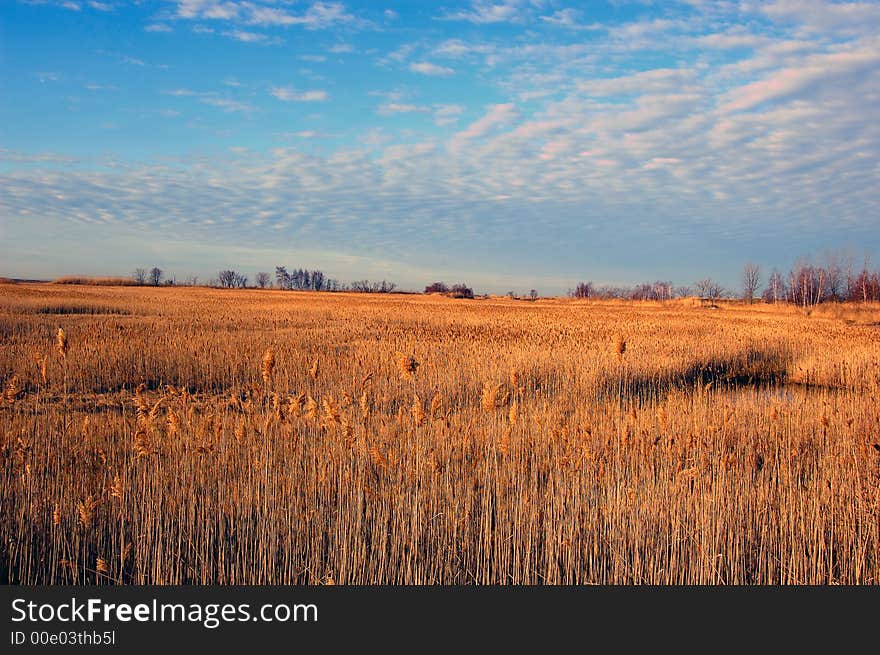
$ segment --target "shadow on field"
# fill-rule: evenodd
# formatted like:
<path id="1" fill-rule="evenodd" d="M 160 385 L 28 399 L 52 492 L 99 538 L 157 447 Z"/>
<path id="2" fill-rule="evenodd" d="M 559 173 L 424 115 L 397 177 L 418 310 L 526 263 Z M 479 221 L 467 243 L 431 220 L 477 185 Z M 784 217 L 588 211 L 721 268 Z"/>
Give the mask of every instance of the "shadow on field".
<path id="1" fill-rule="evenodd" d="M 684 391 L 693 390 L 698 387 L 709 388 L 739 389 L 748 387 L 759 388 L 786 384 L 788 370 L 793 358 L 787 351 L 750 349 L 724 357 L 718 357 L 696 362 L 680 370 L 662 371 L 652 374 L 630 371 L 624 366 L 618 371 L 609 373 L 607 378 L 600 383 L 600 394 L 605 395 L 623 396 L 642 399 L 661 396 L 673 390 Z"/>

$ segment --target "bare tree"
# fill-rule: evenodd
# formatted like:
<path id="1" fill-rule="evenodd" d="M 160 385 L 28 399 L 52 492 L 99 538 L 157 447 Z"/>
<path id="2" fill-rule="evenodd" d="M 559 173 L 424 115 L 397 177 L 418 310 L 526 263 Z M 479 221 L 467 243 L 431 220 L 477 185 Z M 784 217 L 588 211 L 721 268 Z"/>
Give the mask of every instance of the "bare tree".
<path id="1" fill-rule="evenodd" d="M 276 266 L 276 280 L 277 284 L 280 289 L 290 289 L 291 285 L 291 276 L 287 271 L 285 266 Z"/>
<path id="2" fill-rule="evenodd" d="M 742 275 L 743 287 L 743 296 L 746 301 L 751 304 L 760 285 L 760 269 L 758 265 L 753 263 L 748 263 L 744 266 Z"/>
<path id="3" fill-rule="evenodd" d="M 787 291 L 784 279 L 782 275 L 777 269 L 773 269 L 768 280 L 768 285 L 763 294 L 765 302 L 769 302 L 776 303 L 786 298 Z"/>
<path id="4" fill-rule="evenodd" d="M 145 285 L 147 281 L 148 274 L 146 269 L 142 268 L 136 268 L 132 276 L 137 285 Z"/>
<path id="5" fill-rule="evenodd" d="M 149 279 L 150 283 L 154 286 L 158 286 L 162 280 L 163 272 L 159 267 L 153 267 L 149 273 Z"/>
<path id="6" fill-rule="evenodd" d="M 269 273 L 265 272 L 259 272 L 256 276 L 256 282 L 259 288 L 264 289 L 271 285 L 271 277 Z"/>
<path id="7" fill-rule="evenodd" d="M 570 292 L 571 297 L 575 298 L 582 299 L 590 298 L 593 293 L 593 286 L 592 282 L 579 282 L 573 291 Z"/>
<path id="8" fill-rule="evenodd" d="M 707 278 L 702 280 L 697 281 L 695 285 L 701 297 L 705 299 L 715 300 L 719 298 L 724 294 L 724 290 L 721 285 L 710 278 Z"/>
<path id="9" fill-rule="evenodd" d="M 221 270 L 218 274 L 218 279 L 220 287 L 230 288 L 234 288 L 236 280 L 237 275 L 234 270 Z"/>
<path id="10" fill-rule="evenodd" d="M 845 275 L 844 266 L 845 256 L 836 251 L 826 251 L 824 257 L 824 269 L 826 277 L 827 294 L 829 299 L 833 301 L 838 301 L 843 299 L 844 291 Z"/>
<path id="11" fill-rule="evenodd" d="M 474 294 L 473 290 L 464 283 L 457 283 L 452 286 L 450 290 L 450 295 L 454 298 L 461 298 L 472 299 L 474 298 Z"/>
<path id="12" fill-rule="evenodd" d="M 448 286 L 443 282 L 433 282 L 425 287 L 424 294 L 438 293 L 447 293 L 449 290 Z"/>

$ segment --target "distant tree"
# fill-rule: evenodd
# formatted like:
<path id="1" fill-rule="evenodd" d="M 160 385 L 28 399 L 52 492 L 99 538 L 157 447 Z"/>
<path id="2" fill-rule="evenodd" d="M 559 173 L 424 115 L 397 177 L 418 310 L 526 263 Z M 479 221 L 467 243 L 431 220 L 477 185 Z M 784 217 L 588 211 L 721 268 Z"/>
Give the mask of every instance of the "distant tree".
<path id="1" fill-rule="evenodd" d="M 824 268 L 813 265 L 808 259 L 800 259 L 789 272 L 788 292 L 790 300 L 794 303 L 805 307 L 819 304 L 827 299 L 828 286 L 827 274 Z"/>
<path id="2" fill-rule="evenodd" d="M 697 281 L 695 285 L 701 297 L 707 299 L 716 300 L 724 294 L 724 290 L 722 286 L 710 278 L 708 278 Z"/>
<path id="3" fill-rule="evenodd" d="M 290 289 L 290 285 L 291 281 L 289 273 L 287 271 L 286 267 L 282 266 L 276 266 L 275 271 L 277 287 L 284 290 Z"/>
<path id="4" fill-rule="evenodd" d="M 286 290 L 313 290 L 317 291 L 326 290 L 339 290 L 341 285 L 337 280 L 332 280 L 332 286 L 330 280 L 322 270 L 307 270 L 302 268 L 289 271 L 285 266 L 276 266 L 275 271 L 275 277 L 278 288 Z M 259 278 L 256 283 L 259 285 Z"/>
<path id="5" fill-rule="evenodd" d="M 644 283 L 634 286 L 629 293 L 630 300 L 648 300 L 651 298 L 652 288 L 650 284 Z"/>
<path id="6" fill-rule="evenodd" d="M 398 286 L 394 283 L 383 280 L 380 282 L 372 282 L 368 280 L 353 281 L 349 286 L 349 290 L 360 293 L 390 293 Z"/>
<path id="7" fill-rule="evenodd" d="M 234 288 L 246 288 L 248 279 L 247 276 L 240 274 L 236 274 L 233 280 L 233 284 Z"/>
<path id="8" fill-rule="evenodd" d="M 433 293 L 445 293 L 449 292 L 448 286 L 443 282 L 433 282 L 425 287 L 424 293 L 428 294 Z"/>
<path id="9" fill-rule="evenodd" d="M 229 288 L 234 288 L 236 284 L 236 280 L 238 276 L 234 270 L 221 270 L 218 274 L 218 279 L 220 287 Z"/>
<path id="10" fill-rule="evenodd" d="M 158 286 L 162 279 L 163 275 L 163 271 L 157 267 L 153 267 L 149 273 L 149 279 L 150 283 L 154 286 Z"/>
<path id="11" fill-rule="evenodd" d="M 132 276 L 134 281 L 139 285 L 145 285 L 148 277 L 148 273 L 146 269 L 142 268 L 136 268 Z"/>
<path id="12" fill-rule="evenodd" d="M 189 275 L 188 277 L 187 275 L 185 282 L 184 281 L 185 286 L 197 286 L 198 284 L 199 277 L 196 275 Z"/>
<path id="13" fill-rule="evenodd" d="M 652 299 L 663 301 L 671 299 L 673 297 L 674 289 L 674 284 L 670 281 L 655 281 L 652 286 L 651 291 Z"/>
<path id="14" fill-rule="evenodd" d="M 271 285 L 271 277 L 269 273 L 265 272 L 259 272 L 256 276 L 256 282 L 259 288 L 264 289 Z"/>
<path id="15" fill-rule="evenodd" d="M 758 265 L 753 263 L 747 263 L 744 267 L 742 272 L 743 292 L 743 297 L 748 303 L 752 303 L 760 284 L 760 269 Z"/>
<path id="16" fill-rule="evenodd" d="M 849 301 L 862 302 L 876 301 L 880 300 L 880 271 L 869 272 L 869 261 L 866 256 L 862 270 L 858 273 L 852 273 L 848 275 L 846 285 L 846 296 Z"/>
<path id="17" fill-rule="evenodd" d="M 575 288 L 570 294 L 573 298 L 584 299 L 590 298 L 593 293 L 593 286 L 592 282 L 579 282 Z"/>
<path id="18" fill-rule="evenodd" d="M 474 294 L 473 290 L 469 287 L 462 283 L 458 283 L 453 285 L 449 291 L 450 295 L 454 298 L 465 298 L 472 299 L 474 298 Z"/>
<path id="19" fill-rule="evenodd" d="M 529 295 L 530 299 L 534 301 L 538 298 L 538 293 L 535 289 L 531 289 Z"/>
<path id="20" fill-rule="evenodd" d="M 842 262 L 843 257 L 838 252 L 830 251 L 825 251 L 823 267 L 825 271 L 827 290 L 827 299 L 834 301 L 838 301 L 843 299 L 845 278 L 844 265 Z"/>
<path id="21" fill-rule="evenodd" d="M 768 280 L 767 287 L 763 293 L 763 298 L 765 302 L 772 303 L 776 303 L 786 299 L 787 291 L 785 281 L 782 275 L 777 269 L 773 269 Z"/>

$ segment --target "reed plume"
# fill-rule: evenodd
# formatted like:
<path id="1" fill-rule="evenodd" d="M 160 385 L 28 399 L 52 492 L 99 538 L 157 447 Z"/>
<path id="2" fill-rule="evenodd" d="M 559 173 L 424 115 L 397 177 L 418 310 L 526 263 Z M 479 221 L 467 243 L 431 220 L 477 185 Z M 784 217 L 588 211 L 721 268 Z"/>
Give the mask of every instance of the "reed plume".
<path id="1" fill-rule="evenodd" d="M 627 343 L 622 335 L 616 335 L 614 347 L 618 359 L 622 359 L 623 356 L 626 351 L 627 347 Z"/>
<path id="2" fill-rule="evenodd" d="M 439 393 L 435 393 L 431 401 L 430 406 L 429 413 L 432 420 L 438 420 L 442 415 L 443 407 L 442 398 Z"/>
<path id="3" fill-rule="evenodd" d="M 416 393 L 413 398 L 411 409 L 413 420 L 416 426 L 423 426 L 426 420 L 426 414 L 421 400 Z"/>
<path id="4" fill-rule="evenodd" d="M 509 396 L 508 393 L 501 394 L 504 385 L 501 383 L 494 384 L 490 383 L 486 383 L 481 394 L 481 405 L 485 411 L 490 412 L 495 410 L 500 406 L 506 403 Z"/>
<path id="5" fill-rule="evenodd" d="M 85 499 L 77 503 L 77 510 L 80 524 L 87 529 L 90 526 L 95 514 L 95 511 L 99 503 L 99 500 L 90 495 Z"/>
<path id="6" fill-rule="evenodd" d="M 265 352 L 262 361 L 262 367 L 261 371 L 263 383 L 268 388 L 271 384 L 273 371 L 275 366 L 276 360 L 274 349 L 270 347 Z"/>
<path id="7" fill-rule="evenodd" d="M 56 350 L 59 355 L 62 359 L 66 358 L 68 351 L 68 339 L 64 330 L 59 327 L 57 331 L 56 338 Z"/>
<path id="8" fill-rule="evenodd" d="M 290 395 L 288 402 L 288 413 L 290 416 L 299 417 L 302 415 L 303 409 L 306 403 L 306 392 L 301 392 L 294 396 Z"/>
<path id="9" fill-rule="evenodd" d="M 7 403 L 14 404 L 20 392 L 20 383 L 17 375 L 12 375 L 6 382 L 4 393 L 4 397 Z"/>
<path id="10" fill-rule="evenodd" d="M 310 394 L 308 394 L 307 398 L 305 416 L 311 420 L 315 420 L 318 416 L 318 404 Z"/>
<path id="11" fill-rule="evenodd" d="M 406 378 L 413 379 L 417 369 L 420 365 L 412 355 L 408 355 L 398 351 L 395 356 L 397 366 L 402 376 Z"/>
<path id="12" fill-rule="evenodd" d="M 124 490 L 123 483 L 119 475 L 120 474 L 116 474 L 110 487 L 110 496 L 117 499 L 122 500 Z"/>

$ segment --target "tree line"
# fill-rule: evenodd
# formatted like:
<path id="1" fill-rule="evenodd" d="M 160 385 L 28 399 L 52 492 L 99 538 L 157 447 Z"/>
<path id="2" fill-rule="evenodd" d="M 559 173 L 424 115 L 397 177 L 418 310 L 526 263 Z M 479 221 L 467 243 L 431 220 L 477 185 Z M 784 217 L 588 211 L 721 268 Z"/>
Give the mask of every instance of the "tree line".
<path id="1" fill-rule="evenodd" d="M 761 266 L 748 262 L 742 269 L 740 289 L 728 289 L 711 278 L 703 278 L 690 285 L 678 286 L 667 280 L 645 282 L 629 286 L 601 285 L 588 281 L 581 281 L 567 293 L 570 297 L 581 299 L 613 299 L 662 301 L 695 296 L 709 300 L 740 298 L 749 303 L 759 300 L 770 303 L 785 302 L 807 307 L 827 302 L 880 302 L 880 270 L 871 267 L 867 257 L 857 266 L 851 256 L 829 251 L 821 261 L 806 258 L 799 260 L 785 273 L 774 267 L 765 278 Z M 257 272 L 254 283 L 250 286 L 248 276 L 232 269 L 221 270 L 206 286 L 225 288 L 274 288 L 286 290 L 374 293 L 393 293 L 399 289 L 395 283 L 384 280 L 379 281 L 361 280 L 345 283 L 327 276 L 322 270 L 276 266 L 274 278 L 269 272 Z M 167 276 L 160 267 L 134 269 L 132 280 L 136 285 L 178 285 L 176 278 Z M 431 283 L 424 288 L 424 294 L 442 294 L 457 298 L 474 298 L 474 290 L 463 283 L 448 285 L 442 281 Z M 182 284 L 193 287 L 200 283 L 197 276 L 189 276 Z M 534 300 L 539 295 L 533 289 L 529 297 Z"/>
<path id="2" fill-rule="evenodd" d="M 398 289 L 398 284 L 383 279 L 379 281 L 361 280 L 345 283 L 330 277 L 320 270 L 312 270 L 300 268 L 288 270 L 287 266 L 276 266 L 274 278 L 269 272 L 257 272 L 251 285 L 248 275 L 232 269 L 225 269 L 218 271 L 217 275 L 200 285 L 199 276 L 190 276 L 180 283 L 173 277 L 166 278 L 163 270 L 157 267 L 150 269 L 136 268 L 130 278 L 135 285 L 146 286 L 204 286 L 231 289 L 258 288 L 262 289 L 275 288 L 283 290 L 302 290 L 338 292 L 342 291 L 364 293 L 392 293 Z"/>
<path id="3" fill-rule="evenodd" d="M 695 296 L 710 300 L 740 298 L 750 303 L 759 299 L 768 303 L 785 302 L 807 307 L 827 302 L 880 302 L 880 270 L 871 270 L 867 256 L 860 266 L 855 266 L 852 258 L 835 253 L 827 253 L 821 262 L 805 259 L 798 260 L 785 274 L 776 268 L 772 269 L 765 281 L 761 267 L 754 263 L 748 263 L 742 268 L 741 289 L 727 289 L 711 278 L 700 279 L 691 286 L 676 286 L 670 281 L 648 282 L 630 286 L 597 285 L 590 281 L 580 282 L 568 292 L 570 297 L 584 299 L 666 300 Z"/>

